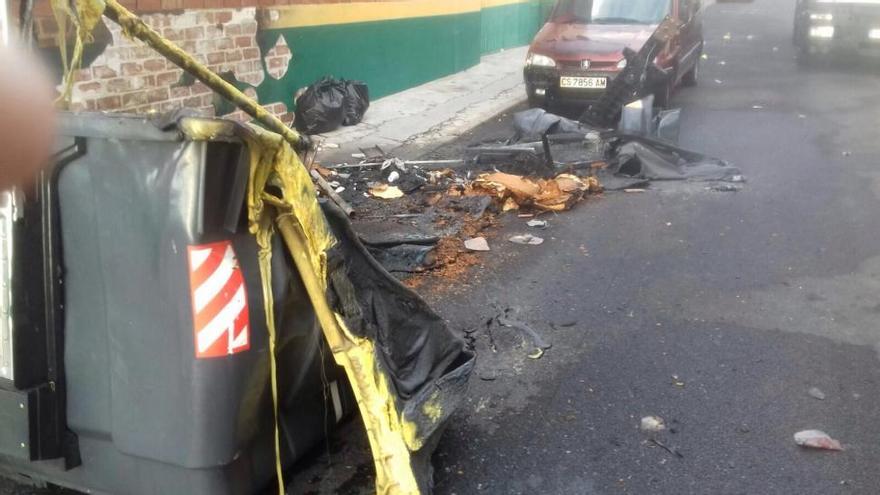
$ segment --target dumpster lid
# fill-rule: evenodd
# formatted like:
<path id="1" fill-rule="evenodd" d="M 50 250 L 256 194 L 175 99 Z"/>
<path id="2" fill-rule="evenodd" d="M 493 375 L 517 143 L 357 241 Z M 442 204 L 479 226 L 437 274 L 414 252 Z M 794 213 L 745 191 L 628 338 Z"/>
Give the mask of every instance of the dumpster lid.
<path id="1" fill-rule="evenodd" d="M 143 141 L 173 142 L 186 140 L 204 141 L 242 142 L 236 135 L 236 128 L 243 125 L 234 121 L 196 116 L 190 111 L 183 110 L 165 114 L 150 116 L 130 114 L 111 114 L 96 112 L 77 113 L 61 112 L 58 116 L 58 132 L 60 136 Z"/>

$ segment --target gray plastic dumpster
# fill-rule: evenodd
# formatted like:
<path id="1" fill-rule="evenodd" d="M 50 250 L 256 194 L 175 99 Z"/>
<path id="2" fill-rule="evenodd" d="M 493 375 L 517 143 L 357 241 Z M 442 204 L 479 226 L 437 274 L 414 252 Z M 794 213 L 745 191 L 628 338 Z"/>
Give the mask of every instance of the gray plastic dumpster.
<path id="1" fill-rule="evenodd" d="M 0 471 L 95 493 L 136 494 L 256 494 L 274 482 L 274 426 L 269 379 L 268 342 L 255 242 L 248 233 L 244 200 L 249 169 L 243 144 L 227 136 L 196 142 L 184 134 L 178 121 L 165 126 L 139 116 L 61 115 L 61 139 L 53 166 L 34 189 L 6 196 L 0 212 L 0 275 L 4 276 L 0 325 Z M 288 466 L 322 438 L 327 429 L 356 407 L 340 370 L 332 362 L 297 274 L 278 244 L 272 263 L 278 342 L 280 419 L 283 464 Z"/>

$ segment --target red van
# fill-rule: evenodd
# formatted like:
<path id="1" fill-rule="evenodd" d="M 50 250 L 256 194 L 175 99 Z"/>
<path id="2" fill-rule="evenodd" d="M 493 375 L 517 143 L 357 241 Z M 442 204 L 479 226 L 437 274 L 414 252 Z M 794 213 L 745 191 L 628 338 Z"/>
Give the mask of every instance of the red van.
<path id="1" fill-rule="evenodd" d="M 680 84 L 691 86 L 696 85 L 703 46 L 701 11 L 701 0 L 559 0 L 554 8 L 548 21 L 535 37 L 527 57 L 524 74 L 530 106 L 547 106 L 551 104 L 574 105 L 582 106 L 599 97 L 608 85 L 627 64 L 622 51 L 627 47 L 637 52 L 650 37 L 665 17 L 672 16 L 680 21 L 679 31 L 655 58 L 654 63 L 671 76 L 654 84 L 655 102 L 660 106 L 667 106 L 676 87 Z"/>

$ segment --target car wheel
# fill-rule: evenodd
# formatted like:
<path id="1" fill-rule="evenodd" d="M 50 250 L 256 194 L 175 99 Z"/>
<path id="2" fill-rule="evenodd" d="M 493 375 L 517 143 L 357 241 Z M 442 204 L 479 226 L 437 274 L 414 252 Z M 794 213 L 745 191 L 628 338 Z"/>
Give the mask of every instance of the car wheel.
<path id="1" fill-rule="evenodd" d="M 699 74 L 699 68 L 700 64 L 698 59 L 693 68 L 689 72 L 684 75 L 682 80 L 682 84 L 687 87 L 692 87 L 697 86 L 698 82 Z"/>
<path id="2" fill-rule="evenodd" d="M 799 65 L 805 67 L 812 65 L 815 61 L 816 56 L 811 52 L 809 46 L 805 46 L 805 43 L 799 43 L 796 48 L 796 60 Z"/>

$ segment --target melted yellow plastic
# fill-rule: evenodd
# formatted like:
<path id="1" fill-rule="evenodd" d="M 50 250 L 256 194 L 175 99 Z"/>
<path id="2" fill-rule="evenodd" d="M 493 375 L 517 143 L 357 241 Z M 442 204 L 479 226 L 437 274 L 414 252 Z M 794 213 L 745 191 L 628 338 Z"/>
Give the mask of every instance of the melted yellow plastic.
<path id="1" fill-rule="evenodd" d="M 416 438 L 415 425 L 403 419 L 396 406 L 393 390 L 385 373 L 377 363 L 374 345 L 369 339 L 359 338 L 348 330 L 341 316 L 333 311 L 326 300 L 327 280 L 327 252 L 336 242 L 320 209 L 313 184 L 305 168 L 289 143 L 276 134 L 253 127 L 246 141 L 251 154 L 251 174 L 248 189 L 248 208 L 251 232 L 255 235 L 261 251 L 261 261 L 269 256 L 272 236 L 278 229 L 300 274 L 336 362 L 345 369 L 353 388 L 372 449 L 376 471 L 376 490 L 380 495 L 420 494 L 419 487 L 411 465 L 410 439 Z M 265 292 L 271 290 L 271 273 L 267 262 L 261 272 Z M 268 188 L 281 192 L 280 197 L 267 193 Z"/>
<path id="2" fill-rule="evenodd" d="M 62 91 L 55 103 L 65 109 L 70 101 L 74 79 L 74 73 L 81 68 L 84 45 L 92 40 L 92 31 L 101 19 L 106 5 L 103 0 L 79 0 L 75 1 L 76 13 L 71 9 L 67 0 L 50 0 L 53 14 L 59 29 L 57 40 L 61 54 L 63 72 Z M 68 61 L 67 40 L 67 21 L 72 23 L 76 30 L 76 36 L 73 54 Z"/>

